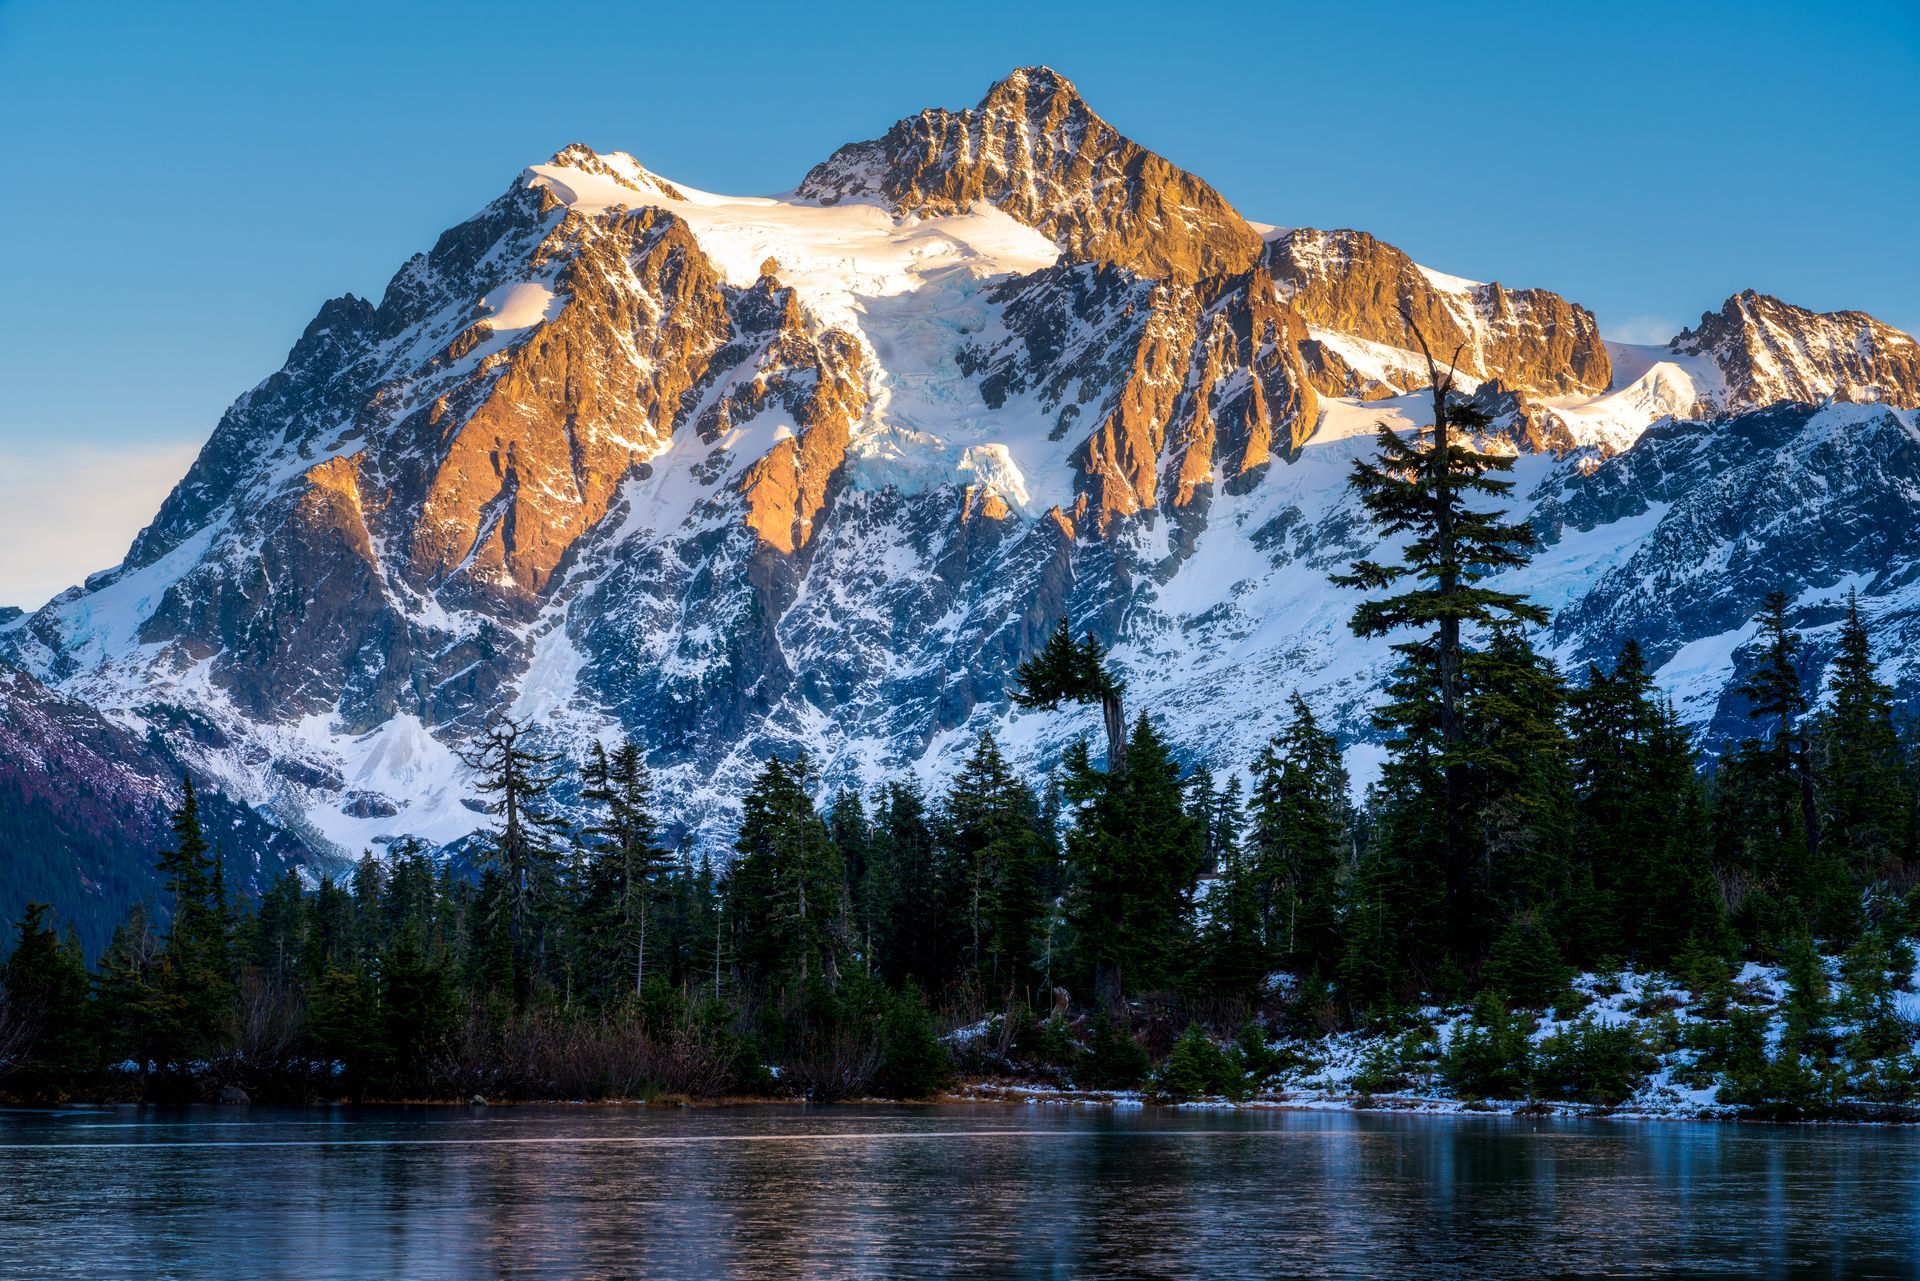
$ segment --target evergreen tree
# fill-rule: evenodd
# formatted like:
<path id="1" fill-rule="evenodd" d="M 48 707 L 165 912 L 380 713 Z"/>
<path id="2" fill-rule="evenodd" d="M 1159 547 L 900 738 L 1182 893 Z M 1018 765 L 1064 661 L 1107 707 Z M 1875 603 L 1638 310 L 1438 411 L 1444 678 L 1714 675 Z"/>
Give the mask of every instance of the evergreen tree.
<path id="1" fill-rule="evenodd" d="M 14 1027 L 9 1064 L 0 1063 L 0 1072 L 10 1065 L 16 1069 L 9 1082 L 12 1089 L 32 1095 L 58 1096 L 68 1091 L 91 1065 L 92 1048 L 88 1014 L 89 977 L 77 935 L 69 930 L 64 938 L 56 933 L 50 922 L 51 908 L 45 903 L 29 902 L 16 928 L 17 941 L 8 960 L 0 967 L 0 982 L 9 1023 Z"/>
<path id="2" fill-rule="evenodd" d="M 1469 933 L 1455 941 L 1464 963 L 1476 958 L 1516 918 L 1552 912 L 1567 896 L 1573 806 L 1568 743 L 1562 716 L 1567 691 L 1555 666 L 1535 652 L 1516 626 L 1502 623 L 1492 627 L 1485 648 L 1467 653 L 1463 710 L 1476 762 L 1467 775 L 1473 783 L 1474 844 L 1483 852 L 1467 896 Z"/>
<path id="3" fill-rule="evenodd" d="M 1100 704 L 1108 746 L 1107 769 L 1118 774 L 1127 768 L 1128 732 L 1123 707 L 1124 681 L 1109 670 L 1103 647 L 1090 632 L 1080 643 L 1073 640 L 1068 622 L 1063 618 L 1041 650 L 1022 663 L 1010 699 L 1015 706 L 1027 709 L 1057 708 L 1061 703 Z"/>
<path id="4" fill-rule="evenodd" d="M 1251 858 L 1237 839 L 1216 852 L 1217 871 L 1207 895 L 1201 942 L 1202 966 L 1198 977 L 1204 992 L 1245 1000 L 1256 996 L 1270 966 L 1260 909 L 1259 887 Z"/>
<path id="5" fill-rule="evenodd" d="M 628 739 L 610 757 L 599 743 L 594 744 L 583 772 L 582 799 L 597 808 L 597 821 L 590 829 L 583 876 L 582 933 L 596 983 L 609 993 L 625 990 L 638 1000 L 646 984 L 648 931 L 673 856 L 659 843 L 659 826 L 653 811 L 651 780 L 637 744 Z"/>
<path id="6" fill-rule="evenodd" d="M 135 904 L 114 932 L 99 966 L 95 981 L 99 1044 L 109 1060 L 132 1060 L 144 1088 L 146 1080 L 164 1054 L 165 1001 L 162 991 L 162 973 L 166 939 L 155 929 L 146 904 Z"/>
<path id="7" fill-rule="evenodd" d="M 1031 790 L 1013 774 L 990 731 L 983 731 L 944 799 L 939 831 L 945 859 L 954 870 L 969 967 L 995 993 L 1023 990 L 1036 952 L 1036 932 L 1042 919 L 1041 845 L 1037 828 L 1037 805 Z"/>
<path id="8" fill-rule="evenodd" d="M 1749 928 L 1757 934 L 1776 934 L 1813 924 L 1829 935 L 1852 937 L 1857 909 L 1841 868 L 1821 847 L 1804 692 L 1798 668 L 1801 639 L 1787 624 L 1788 596 L 1778 591 L 1768 596 L 1758 618 L 1762 648 L 1759 664 L 1739 689 L 1761 733 L 1741 746 L 1722 792 L 1722 826 L 1740 866 L 1766 893 L 1748 902 Z M 1771 914 L 1761 920 L 1754 909 L 1761 905 Z"/>
<path id="9" fill-rule="evenodd" d="M 938 992 L 947 979 L 951 968 L 942 945 L 949 933 L 941 923 L 943 903 L 938 891 L 936 840 L 926 803 L 915 782 L 889 782 L 876 805 L 862 898 L 870 923 L 875 969 L 891 985 L 913 982 L 925 990 Z"/>
<path id="10" fill-rule="evenodd" d="M 156 997 L 158 1047 L 163 1058 L 177 1066 L 211 1056 L 229 1021 L 234 988 L 226 908 L 219 893 L 211 849 L 200 822 L 197 796 L 190 778 L 183 781 L 182 803 L 171 820 L 175 848 L 160 852 L 157 862 L 173 911 L 158 978 Z"/>
<path id="11" fill-rule="evenodd" d="M 1471 507 L 1473 499 L 1505 497 L 1513 483 L 1498 476 L 1512 467 L 1512 458 L 1477 450 L 1472 438 L 1490 422 L 1479 410 L 1452 397 L 1453 369 L 1442 375 L 1421 331 L 1405 309 L 1402 317 L 1427 356 L 1433 397 L 1433 426 L 1416 440 L 1403 439 L 1382 423 L 1375 458 L 1356 462 L 1350 484 L 1382 537 L 1404 541 L 1404 560 L 1394 563 L 1359 560 L 1335 583 L 1370 593 L 1386 592 L 1355 607 L 1351 628 L 1361 637 L 1413 631 L 1417 638 L 1395 644 L 1402 663 L 1389 702 L 1375 713 L 1376 723 L 1395 734 L 1395 750 L 1417 756 L 1420 765 L 1402 781 L 1421 783 L 1420 803 L 1439 810 L 1438 856 L 1441 863 L 1450 924 L 1457 939 L 1475 933 L 1473 881 L 1482 853 L 1473 839 L 1473 769 L 1484 760 L 1470 733 L 1465 706 L 1469 630 L 1506 622 L 1545 624 L 1547 612 L 1521 595 L 1486 586 L 1488 576 L 1525 563 L 1534 539 L 1529 526 L 1502 521 L 1505 512 Z"/>
<path id="12" fill-rule="evenodd" d="M 549 808 L 553 758 L 531 750 L 525 725 L 503 715 L 488 726 L 462 760 L 479 775 L 476 790 L 492 799 L 487 808 L 497 821 L 484 846 L 486 864 L 500 876 L 497 907 L 505 912 L 514 996 L 523 1002 L 531 992 L 544 952 L 545 940 L 539 926 L 546 914 L 540 910 L 554 890 L 559 853 L 553 838 L 564 824 Z"/>
<path id="13" fill-rule="evenodd" d="M 1351 820 L 1347 776 L 1336 739 L 1322 729 L 1306 702 L 1296 693 L 1290 695 L 1290 718 L 1281 733 L 1255 758 L 1248 857 L 1259 892 L 1263 935 L 1284 963 L 1297 970 L 1333 966 L 1339 953 L 1339 895 L 1348 858 L 1348 831 Z"/>
<path id="14" fill-rule="evenodd" d="M 1814 737 L 1820 828 L 1832 846 L 1832 854 L 1844 862 L 1857 883 L 1883 878 L 1904 861 L 1912 840 L 1913 796 L 1907 784 L 1907 763 L 1893 717 L 1893 690 L 1879 680 L 1871 652 L 1870 639 L 1855 598 L 1850 596 L 1836 654 L 1827 671 L 1830 705 L 1816 718 Z"/>
<path id="15" fill-rule="evenodd" d="M 839 854 L 809 794 L 816 780 L 804 753 L 790 764 L 770 757 L 745 799 L 743 819 L 735 845 L 738 856 L 728 876 L 727 897 L 739 964 L 750 985 L 777 989 L 819 978 L 831 989 L 839 982 L 841 961 L 851 950 L 850 904 Z"/>
<path id="16" fill-rule="evenodd" d="M 1204 832 L 1187 808 L 1178 769 L 1164 740 L 1144 715 L 1136 721 L 1127 752 L 1127 770 L 1122 776 L 1093 769 L 1083 742 L 1068 750 L 1063 791 L 1076 810 L 1066 849 L 1072 880 L 1073 923 L 1101 1006 L 1117 1010 L 1127 990 L 1152 990 L 1171 979 L 1174 961 L 1184 952 L 1191 920 L 1191 898 L 1204 850 Z"/>

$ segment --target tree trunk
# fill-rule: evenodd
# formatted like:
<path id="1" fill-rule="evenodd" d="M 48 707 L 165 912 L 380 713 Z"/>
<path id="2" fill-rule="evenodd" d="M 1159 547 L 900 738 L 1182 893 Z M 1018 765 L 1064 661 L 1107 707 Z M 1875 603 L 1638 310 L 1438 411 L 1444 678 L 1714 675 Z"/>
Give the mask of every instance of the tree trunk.
<path id="1" fill-rule="evenodd" d="M 1121 969 L 1118 962 L 1101 960 L 1095 962 L 1094 980 L 1096 1000 L 1101 1009 L 1111 1015 L 1120 1016 L 1124 1009 L 1124 995 Z"/>
<path id="2" fill-rule="evenodd" d="M 1117 776 L 1125 773 L 1127 748 L 1125 719 L 1121 698 L 1117 692 L 1104 692 L 1102 696 L 1102 711 L 1108 743 L 1108 771 Z"/>

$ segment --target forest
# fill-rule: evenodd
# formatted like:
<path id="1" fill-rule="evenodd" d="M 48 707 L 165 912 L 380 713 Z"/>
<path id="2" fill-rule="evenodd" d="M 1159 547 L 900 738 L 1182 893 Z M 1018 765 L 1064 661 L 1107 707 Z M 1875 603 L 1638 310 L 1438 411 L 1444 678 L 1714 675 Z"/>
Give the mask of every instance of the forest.
<path id="1" fill-rule="evenodd" d="M 1042 777 L 1022 777 L 986 731 L 947 777 L 829 793 L 808 757 L 765 760 L 747 796 L 729 858 L 670 841 L 640 743 L 597 746 L 577 762 L 543 756 L 529 727 L 498 717 L 470 750 L 491 827 L 451 860 L 404 841 L 313 887 L 291 872 L 255 902 L 228 893 L 189 779 L 159 864 L 165 899 L 133 908 L 91 966 L 73 930 L 30 905 L 0 972 L 0 1093 L 18 1099 L 925 1098 L 961 1081 L 1002 1079 L 1170 1099 L 1258 1094 L 1315 1040 L 1364 1031 L 1379 1045 L 1364 1090 L 1392 1091 L 1425 1076 L 1464 1097 L 1623 1101 L 1662 1051 L 1678 1049 L 1724 1100 L 1774 1115 L 1821 1115 L 1852 1099 L 1904 1105 L 1912 1097 L 1913 1032 L 1897 1011 L 1914 966 L 1917 754 L 1876 671 L 1868 626 L 1850 601 L 1820 687 L 1810 689 L 1784 594 L 1766 600 L 1745 697 L 1752 733 L 1736 750 L 1705 760 L 1630 640 L 1610 663 L 1567 674 L 1532 644 L 1547 612 L 1495 583 L 1531 553 L 1532 530 L 1501 519 L 1509 458 L 1479 445 L 1486 422 L 1436 380 L 1435 427 L 1409 440 L 1385 430 L 1351 482 L 1400 561 L 1356 563 L 1335 581 L 1355 590 L 1354 633 L 1393 638 L 1398 667 L 1373 716 L 1388 751 L 1380 779 L 1354 804 L 1339 742 L 1298 695 L 1286 695 L 1286 726 L 1256 758 L 1227 773 L 1183 765 L 1096 641 L 1062 622 L 1022 669 L 1012 702 L 1086 717 L 1087 730 Z M 1659 975 L 1692 1014 L 1659 1034 L 1584 1018 L 1549 1038 L 1530 1035 L 1542 1017 L 1583 1007 L 1574 976 L 1623 970 Z M 1754 962 L 1785 975 L 1777 1035 L 1738 979 Z M 1444 1047 L 1433 1042 L 1434 1010 L 1467 1010 Z"/>

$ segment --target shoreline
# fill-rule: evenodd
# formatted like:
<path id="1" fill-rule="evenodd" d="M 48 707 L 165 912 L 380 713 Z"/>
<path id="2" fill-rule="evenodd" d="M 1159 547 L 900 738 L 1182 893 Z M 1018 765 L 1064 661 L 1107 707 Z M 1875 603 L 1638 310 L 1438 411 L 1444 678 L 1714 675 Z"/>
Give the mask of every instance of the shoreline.
<path id="1" fill-rule="evenodd" d="M 857 1097 L 826 1101 L 771 1095 L 720 1096 L 708 1099 L 669 1094 L 655 1098 L 483 1098 L 317 1099 L 303 1101 L 203 1100 L 144 1101 L 71 1099 L 55 1103 L 0 1102 L 0 1112 L 43 1113 L 112 1108 L 418 1108 L 483 1110 L 526 1108 L 630 1109 L 654 1111 L 760 1107 L 908 1107 L 938 1105 L 1107 1108 L 1115 1111 L 1157 1109 L 1192 1112 L 1311 1112 L 1438 1117 L 1734 1123 L 1777 1125 L 1920 1126 L 1920 1105 L 1842 1102 L 1831 1113 L 1797 1117 L 1769 1115 L 1732 1105 L 1666 1109 L 1543 1100 L 1466 1100 L 1425 1094 L 1298 1091 L 1274 1092 L 1237 1100 L 1218 1097 L 1177 1100 L 1149 1097 L 1138 1090 L 1086 1090 L 985 1079 L 959 1083 L 941 1094 L 922 1099 Z"/>

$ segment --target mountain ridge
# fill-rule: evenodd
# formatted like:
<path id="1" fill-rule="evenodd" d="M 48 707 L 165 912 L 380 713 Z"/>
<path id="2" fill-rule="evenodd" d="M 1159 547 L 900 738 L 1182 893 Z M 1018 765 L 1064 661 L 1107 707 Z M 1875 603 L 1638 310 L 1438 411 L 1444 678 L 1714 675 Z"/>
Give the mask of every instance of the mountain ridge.
<path id="1" fill-rule="evenodd" d="M 1695 726 L 1727 734 L 1741 623 L 1769 574 L 1807 595 L 1810 620 L 1836 582 L 1855 582 L 1892 642 L 1920 629 L 1902 579 L 1920 464 L 1905 447 L 1920 389 L 1910 338 L 1857 313 L 1817 314 L 1745 293 L 1660 348 L 1605 343 L 1592 313 L 1554 292 L 1456 280 L 1361 232 L 1259 232 L 1205 183 L 1113 131 L 1056 72 L 1031 68 L 995 85 L 974 109 L 924 112 L 815 166 L 791 198 L 718 196 L 657 176 L 626 154 L 566 146 L 396 271 L 377 303 L 348 294 L 324 303 L 277 372 L 237 399 L 122 564 L 0 628 L 0 659 L 168 751 L 315 852 L 335 856 L 411 836 L 446 845 L 477 827 L 457 747 L 500 710 L 535 720 L 559 750 L 621 732 L 642 738 L 695 839 L 723 846 L 754 756 L 812 748 L 836 784 L 931 766 L 987 725 L 1030 765 L 1086 729 L 1069 713 L 1014 715 L 1003 696 L 1010 674 L 1064 615 L 1099 636 L 1190 758 L 1242 766 L 1289 689 L 1299 689 L 1366 759 L 1369 707 L 1389 653 L 1345 634 L 1348 601 L 1324 576 L 1375 545 L 1343 484 L 1377 421 L 1418 426 L 1426 373 L 1397 322 L 1403 302 L 1498 421 L 1488 445 L 1517 454 L 1517 510 L 1549 535 L 1539 563 L 1514 581 L 1556 607 L 1555 655 L 1585 662 L 1637 626 Z M 1775 510 L 1737 574 L 1700 609 L 1629 576 L 1693 583 L 1684 562 L 1733 555 L 1744 514 Z M 1794 521 L 1841 530 L 1852 520 L 1886 536 L 1842 539 L 1824 561 L 1793 535 Z"/>

